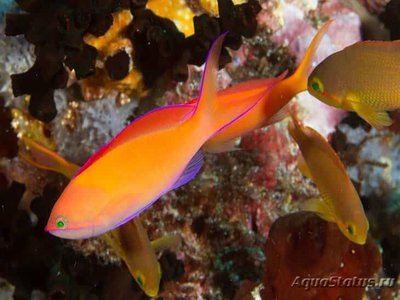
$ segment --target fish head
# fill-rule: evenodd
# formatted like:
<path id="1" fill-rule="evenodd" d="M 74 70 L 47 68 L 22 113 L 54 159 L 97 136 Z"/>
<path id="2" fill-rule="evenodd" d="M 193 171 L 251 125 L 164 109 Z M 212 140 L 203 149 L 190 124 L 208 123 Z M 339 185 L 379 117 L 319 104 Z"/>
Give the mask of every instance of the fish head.
<path id="1" fill-rule="evenodd" d="M 109 198 L 106 193 L 97 187 L 84 186 L 77 184 L 74 180 L 71 181 L 57 201 L 52 210 L 45 229 L 49 233 L 58 237 L 68 239 L 82 239 L 96 236 L 108 231 L 108 229 L 99 217 L 99 216 L 103 209 Z"/>
<path id="2" fill-rule="evenodd" d="M 309 93 L 316 98 L 321 101 L 328 105 L 339 108 L 343 107 L 343 101 L 344 97 L 342 94 L 344 93 L 343 84 L 340 78 L 337 78 L 338 74 L 327 73 L 328 67 L 326 66 L 330 64 L 329 60 L 317 66 L 310 75 L 308 79 L 307 88 Z"/>
<path id="3" fill-rule="evenodd" d="M 369 226 L 368 220 L 363 216 L 359 216 L 361 217 L 354 216 L 350 221 L 350 219 L 344 222 L 339 222 L 338 226 L 341 232 L 351 241 L 355 243 L 360 245 L 364 245 L 367 239 L 368 234 Z"/>
<path id="4" fill-rule="evenodd" d="M 134 271 L 133 272 L 133 276 L 135 280 L 143 291 L 144 291 L 147 296 L 152 297 L 156 297 L 158 294 L 161 275 L 161 268 L 159 263 L 157 263 L 157 269 L 155 270 L 148 270 L 145 275 L 145 273 L 138 270 Z"/>

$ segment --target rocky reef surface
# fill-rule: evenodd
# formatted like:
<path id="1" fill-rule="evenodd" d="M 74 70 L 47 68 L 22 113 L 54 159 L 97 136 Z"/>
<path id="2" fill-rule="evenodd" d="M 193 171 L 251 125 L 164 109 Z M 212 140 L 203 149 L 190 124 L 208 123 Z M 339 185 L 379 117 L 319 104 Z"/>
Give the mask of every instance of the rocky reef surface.
<path id="1" fill-rule="evenodd" d="M 150 0 L 145 10 L 146 1 L 113 1 L 113 9 L 95 11 L 85 23 L 66 41 L 56 34 L 52 36 L 56 46 L 72 56 L 58 56 L 52 62 L 54 68 L 43 68 L 47 61 L 41 61 L 41 52 L 48 51 L 39 40 L 26 36 L 9 37 L 4 34 L 4 17 L 0 35 L 0 299 L 148 299 L 119 258 L 104 240 L 97 238 L 79 241 L 66 241 L 51 236 L 43 231 L 52 207 L 68 181 L 63 175 L 36 168 L 18 157 L 19 137 L 28 135 L 76 164 L 82 164 L 102 145 L 107 142 L 135 117 L 156 106 L 184 102 L 197 96 L 205 54 L 212 39 L 223 30 L 231 29 L 234 33 L 223 53 L 218 85 L 222 88 L 251 79 L 277 76 L 285 70 L 293 71 L 322 23 L 330 18 L 336 19 L 316 55 L 315 64 L 331 53 L 361 39 L 361 18 L 340 0 L 248 1 L 219 1 L 223 9 L 216 13 L 217 1 L 183 1 L 179 7 L 187 18 L 171 20 L 162 15 L 161 2 Z M 305 200 L 318 194 L 317 188 L 297 168 L 297 147 L 287 133 L 287 120 L 253 132 L 239 140 L 240 151 L 206 155 L 204 168 L 194 181 L 164 196 L 140 215 L 151 240 L 171 234 L 182 236 L 182 244 L 177 250 L 158 252 L 162 273 L 160 293 L 156 299 L 320 299 L 361 299 L 366 292 L 367 299 L 396 299 L 399 295 L 398 286 L 383 288 L 289 288 L 296 276 L 313 277 L 338 276 L 397 279 L 400 271 L 399 180 L 399 120 L 388 130 L 373 130 L 356 116 L 325 106 L 304 92 L 291 103 L 305 122 L 327 136 L 343 161 L 361 197 L 370 222 L 371 232 L 366 245 L 358 246 L 345 239 L 333 224 L 325 222 L 313 214 L 298 211 Z M 13 74 L 24 74 L 38 63 L 48 76 L 16 93 L 26 80 L 19 82 Z M 385 16 L 385 1 L 362 1 L 371 14 Z M 110 16 L 116 20 L 127 6 L 134 22 L 129 22 L 120 15 L 120 26 L 113 33 Z M 60 1 L 59 11 L 77 12 L 67 6 L 75 1 Z M 382 20 L 394 32 L 397 24 L 394 16 Z M 159 27 L 171 30 L 173 41 L 160 36 Z M 20 1 L 33 16 L 37 11 L 28 5 L 38 1 Z M 140 48 L 146 38 L 157 41 L 156 46 Z M 31 30 L 42 28 L 38 18 L 31 18 Z M 106 47 L 110 41 L 97 39 L 106 32 L 115 45 Z M 69 44 L 80 45 L 86 52 L 72 51 Z M 145 53 L 160 57 L 157 61 L 150 61 Z M 233 21 L 228 23 L 233 6 L 235 10 Z M 164 8 L 174 12 L 177 8 L 172 5 Z M 188 18 L 195 26 L 186 28 Z M 15 27 L 21 20 L 14 14 Z M 46 109 L 33 103 L 45 103 Z M 35 90 L 38 84 L 47 89 Z M 62 14 L 65 26 L 67 18 Z"/>

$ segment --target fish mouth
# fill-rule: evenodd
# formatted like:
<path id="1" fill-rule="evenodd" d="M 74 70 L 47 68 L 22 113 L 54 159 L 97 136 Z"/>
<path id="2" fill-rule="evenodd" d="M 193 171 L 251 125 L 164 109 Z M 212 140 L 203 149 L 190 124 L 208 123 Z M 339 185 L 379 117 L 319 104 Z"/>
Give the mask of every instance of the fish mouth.
<path id="1" fill-rule="evenodd" d="M 334 96 L 325 91 L 323 92 L 310 92 L 311 95 L 320 101 L 327 105 L 337 108 L 342 108 L 343 110 L 343 101 L 340 97 Z"/>
<path id="2" fill-rule="evenodd" d="M 44 229 L 45 231 L 54 236 L 65 239 L 69 239 L 73 240 L 80 239 L 84 239 L 94 237 L 100 235 L 105 232 L 96 231 L 96 227 L 97 229 L 99 227 L 95 225 L 86 226 L 82 226 L 71 228 L 59 229 L 55 227 L 47 225 Z"/>

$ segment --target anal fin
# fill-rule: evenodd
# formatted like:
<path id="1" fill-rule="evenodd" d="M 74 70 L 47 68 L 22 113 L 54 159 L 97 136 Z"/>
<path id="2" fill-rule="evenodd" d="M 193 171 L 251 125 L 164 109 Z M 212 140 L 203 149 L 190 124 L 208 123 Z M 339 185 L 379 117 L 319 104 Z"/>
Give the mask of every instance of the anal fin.
<path id="1" fill-rule="evenodd" d="M 170 191 L 180 187 L 180 186 L 184 185 L 193 179 L 197 174 L 200 170 L 203 164 L 203 160 L 204 156 L 202 150 L 199 150 L 192 158 L 178 179 L 174 184 L 168 191 Z"/>
<path id="2" fill-rule="evenodd" d="M 389 115 L 386 111 L 377 111 L 368 106 L 365 105 L 357 101 L 358 102 L 349 100 L 349 102 L 356 113 L 367 122 L 372 126 L 378 129 L 388 126 L 392 125 L 393 121 Z"/>
<path id="3" fill-rule="evenodd" d="M 316 213 L 323 219 L 330 222 L 335 222 L 335 214 L 333 208 L 330 204 L 329 202 L 322 198 L 312 198 L 308 200 L 302 205 L 303 209 L 307 211 L 311 211 Z"/>
<path id="4" fill-rule="evenodd" d="M 310 169 L 309 168 L 307 164 L 304 159 L 303 155 L 300 152 L 297 160 L 298 166 L 299 169 L 304 176 L 312 180 L 313 180 Z"/>
<path id="5" fill-rule="evenodd" d="M 151 245 L 152 247 L 155 251 L 172 250 L 176 249 L 181 245 L 182 241 L 182 239 L 180 235 L 175 234 L 171 234 L 162 237 L 155 240 L 151 241 Z"/>

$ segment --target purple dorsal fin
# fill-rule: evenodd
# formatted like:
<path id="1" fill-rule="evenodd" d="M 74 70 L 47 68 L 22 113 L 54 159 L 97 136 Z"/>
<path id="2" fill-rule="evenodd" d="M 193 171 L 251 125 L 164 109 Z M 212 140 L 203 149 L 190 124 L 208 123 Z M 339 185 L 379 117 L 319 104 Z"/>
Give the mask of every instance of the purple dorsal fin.
<path id="1" fill-rule="evenodd" d="M 204 156 L 202 150 L 199 150 L 192 158 L 178 179 L 174 184 L 168 191 L 170 191 L 180 187 L 184 185 L 190 181 L 197 175 L 201 168 L 203 164 L 203 160 Z"/>

